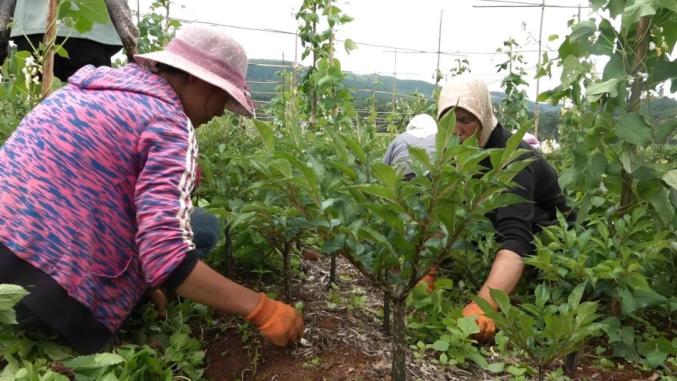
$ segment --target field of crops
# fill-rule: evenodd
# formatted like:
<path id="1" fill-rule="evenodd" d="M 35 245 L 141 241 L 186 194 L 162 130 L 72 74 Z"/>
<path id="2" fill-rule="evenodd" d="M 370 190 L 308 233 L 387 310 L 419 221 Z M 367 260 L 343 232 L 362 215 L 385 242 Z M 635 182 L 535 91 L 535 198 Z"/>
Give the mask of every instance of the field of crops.
<path id="1" fill-rule="evenodd" d="M 393 105 L 366 101 L 367 112 L 359 111 L 334 50 L 357 48 L 352 40 L 336 43 L 336 31 L 352 21 L 350 5 L 328 0 L 303 0 L 296 14 L 303 57 L 312 60 L 309 68 L 280 69 L 273 99 L 258 105 L 261 117 L 255 120 L 227 113 L 196 129 L 201 179 L 191 202 L 219 219 L 219 241 L 203 261 L 226 277 L 289 304 L 304 315 L 303 339 L 287 347 L 276 347 L 263 338 L 255 326 L 235 315 L 221 313 L 170 292 L 165 312 L 146 300 L 137 305 L 106 352 L 83 356 L 43 331 L 17 325 L 14 307 L 31 289 L 0 283 L 0 381 L 131 380 L 547 380 L 677 380 L 677 314 L 677 114 L 655 120 L 647 110 L 660 93 L 674 99 L 677 88 L 677 2 L 670 0 L 591 0 L 596 18 L 570 22 L 569 32 L 555 55 L 545 55 L 538 68 L 538 76 L 550 76 L 554 67 L 562 68 L 558 86 L 541 91 L 538 101 L 560 106 L 555 148 L 541 152 L 559 173 L 559 183 L 578 214 L 573 226 L 559 214 L 557 223 L 537 234 L 521 280 L 512 294 L 491 290 L 497 309 L 475 296 L 489 273 L 499 245 L 487 216 L 493 209 L 516 202 L 504 192 L 525 166 L 517 143 L 535 125 L 523 87 L 525 75 L 519 54 L 510 54 L 500 69 L 505 96 L 496 107 L 499 121 L 515 133 L 504 149 L 483 150 L 474 138 L 460 143 L 454 134 L 455 116 L 451 111 L 438 121 L 435 156 L 429 158 L 422 149 L 410 149 L 415 180 L 407 181 L 382 161 L 387 146 L 414 115 L 425 113 L 436 115 L 439 86 L 428 96 L 393 97 Z M 0 89 L 0 143 L 4 142 L 44 95 L 63 86 L 43 70 L 51 54 L 69 54 L 53 43 L 30 51 L 13 51 L 2 66 Z M 169 18 L 171 0 L 157 0 L 138 22 L 140 54 L 161 49 L 184 25 Z M 61 0 L 57 19 L 87 31 L 107 11 L 103 0 Z M 463 307 L 474 299 L 498 328 L 490 340 L 479 340 L 477 319 L 463 315 Z M 418 281 L 433 268 L 438 271 L 431 291 Z M 490 160 L 493 168 L 487 176 L 481 160 Z"/>

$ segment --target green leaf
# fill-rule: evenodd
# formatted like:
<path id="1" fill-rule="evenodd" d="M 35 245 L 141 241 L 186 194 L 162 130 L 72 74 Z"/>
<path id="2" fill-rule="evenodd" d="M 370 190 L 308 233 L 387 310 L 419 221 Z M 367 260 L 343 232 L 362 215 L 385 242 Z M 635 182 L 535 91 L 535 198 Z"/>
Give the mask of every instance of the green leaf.
<path id="1" fill-rule="evenodd" d="M 464 335 L 466 337 L 479 332 L 479 328 L 476 321 L 475 317 L 462 317 L 457 320 L 457 326 L 461 331 Z"/>
<path id="2" fill-rule="evenodd" d="M 359 184 L 351 186 L 351 188 L 356 189 L 361 191 L 387 200 L 393 202 L 397 202 L 397 197 L 393 189 L 384 186 L 373 184 Z"/>
<path id="3" fill-rule="evenodd" d="M 632 112 L 623 115 L 615 131 L 616 136 L 628 143 L 641 147 L 647 146 L 651 141 L 651 129 L 646 123 L 643 117 L 637 112 Z"/>
<path id="4" fill-rule="evenodd" d="M 431 162 L 430 157 L 425 149 L 419 147 L 409 146 L 408 149 L 410 157 L 412 157 L 416 161 L 422 164 L 426 170 L 429 170 L 432 166 Z"/>
<path id="5" fill-rule="evenodd" d="M 455 109 L 452 109 L 447 112 L 444 115 L 438 123 L 438 131 L 436 135 L 436 151 L 438 158 L 443 156 L 446 148 L 448 144 L 450 138 L 453 134 L 456 122 Z"/>
<path id="6" fill-rule="evenodd" d="M 662 176 L 662 180 L 668 185 L 673 188 L 677 190 L 677 169 L 674 169 L 667 172 Z"/>
<path id="7" fill-rule="evenodd" d="M 440 352 L 446 352 L 449 348 L 450 344 L 448 340 L 438 339 L 440 340 L 435 341 L 431 346 L 430 344 L 430 348 Z"/>
<path id="8" fill-rule="evenodd" d="M 560 37 L 556 34 L 552 34 L 548 36 L 548 41 L 550 41 L 550 42 L 555 40 L 559 38 Z"/>
<path id="9" fill-rule="evenodd" d="M 610 13 L 611 17 L 614 18 L 619 15 L 622 14 L 625 9 L 626 4 L 626 0 L 610 0 L 608 8 Z"/>
<path id="10" fill-rule="evenodd" d="M 568 303 L 573 309 L 577 308 L 581 300 L 586 287 L 586 283 L 582 283 L 578 285 L 577 285 L 573 291 L 570 294 L 568 298 Z"/>
<path id="11" fill-rule="evenodd" d="M 349 53 L 354 50 L 357 49 L 357 44 L 351 39 L 346 39 L 344 43 L 344 47 L 346 51 L 346 53 Z"/>
<path id="12" fill-rule="evenodd" d="M 509 298 L 505 292 L 499 289 L 491 289 L 490 294 L 493 299 L 501 310 L 505 313 L 509 313 L 511 307 Z"/>
<path id="13" fill-rule="evenodd" d="M 70 58 L 69 55 L 67 51 L 63 46 L 64 45 L 57 45 L 56 50 L 55 48 L 55 53 L 59 56 L 63 58 Z"/>
<path id="14" fill-rule="evenodd" d="M 550 293 L 548 288 L 545 284 L 541 284 L 536 287 L 535 293 L 536 297 L 536 298 L 535 302 L 538 307 L 542 309 L 550 299 Z"/>
<path id="15" fill-rule="evenodd" d="M 367 163 L 367 157 L 359 142 L 352 138 L 344 135 L 340 135 L 340 137 L 343 141 L 350 149 L 353 154 L 361 163 Z"/>
<path id="16" fill-rule="evenodd" d="M 507 369 L 506 371 L 512 375 L 516 376 L 517 377 L 523 376 L 526 373 L 527 369 L 522 367 L 518 367 L 513 365 L 510 365 Z"/>
<path id="17" fill-rule="evenodd" d="M 658 144 L 665 144 L 677 128 L 677 118 L 669 118 L 656 127 L 655 134 L 655 142 Z"/>
<path id="18" fill-rule="evenodd" d="M 257 129 L 263 140 L 264 144 L 266 148 L 272 151 L 275 147 L 274 140 L 274 135 L 273 130 L 270 124 L 261 120 L 256 120 L 255 118 L 254 123 Z"/>
<path id="19" fill-rule="evenodd" d="M 84 33 L 91 30 L 94 23 L 105 24 L 110 22 L 107 9 L 104 0 L 68 0 L 60 2 L 58 12 L 58 18 L 61 19 L 69 18 L 75 21 L 74 28 L 80 33 Z"/>
<path id="20" fill-rule="evenodd" d="M 76 357 L 63 363 L 65 366 L 73 370 L 83 370 L 101 368 L 121 363 L 125 361 L 124 358 L 117 354 L 111 353 L 101 353 L 97 354 Z"/>
<path id="21" fill-rule="evenodd" d="M 633 312 L 637 310 L 638 306 L 632 293 L 626 286 L 619 292 L 619 297 L 621 304 L 621 309 L 624 315 L 628 316 L 632 314 Z"/>
<path id="22" fill-rule="evenodd" d="M 654 351 L 645 355 L 646 360 L 648 365 L 652 368 L 656 368 L 665 364 L 668 354 L 660 351 Z"/>
<path id="23" fill-rule="evenodd" d="M 500 373 L 504 371 L 505 367 L 505 363 L 503 362 L 495 362 L 497 363 L 492 363 L 490 364 L 486 367 L 487 371 L 491 372 L 492 373 Z"/>
<path id="24" fill-rule="evenodd" d="M 586 92 L 586 96 L 590 102 L 595 102 L 599 100 L 604 94 L 608 94 L 612 97 L 616 97 L 618 95 L 617 86 L 621 79 L 615 78 L 602 82 L 595 83 L 587 87 Z"/>
<path id="25" fill-rule="evenodd" d="M 0 284 L 0 323 L 9 324 L 17 324 L 16 317 L 13 307 L 29 293 L 21 286 L 10 284 Z"/>
<path id="26" fill-rule="evenodd" d="M 655 0 L 636 0 L 635 2 L 625 8 L 623 15 L 622 28 L 630 28 L 634 24 L 638 22 L 642 17 L 654 15 L 656 11 L 653 5 Z"/>
<path id="27" fill-rule="evenodd" d="M 394 169 L 390 166 L 381 162 L 377 162 L 372 165 L 372 169 L 375 176 L 385 185 L 390 188 L 395 189 L 397 180 L 397 175 Z"/>

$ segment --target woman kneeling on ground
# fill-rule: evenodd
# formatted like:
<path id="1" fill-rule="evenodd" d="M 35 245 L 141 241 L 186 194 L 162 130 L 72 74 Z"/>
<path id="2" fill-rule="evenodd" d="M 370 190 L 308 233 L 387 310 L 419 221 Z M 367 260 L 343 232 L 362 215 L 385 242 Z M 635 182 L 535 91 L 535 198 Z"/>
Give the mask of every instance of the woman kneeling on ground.
<path id="1" fill-rule="evenodd" d="M 200 27 L 186 27 L 163 51 L 135 56 L 135 62 L 118 69 L 86 66 L 71 77 L 67 85 L 44 100 L 24 118 L 15 132 L 0 150 L 0 283 L 20 284 L 30 292 L 17 307 L 18 320 L 24 325 L 39 324 L 56 333 L 77 350 L 84 353 L 98 352 L 105 348 L 147 290 L 160 287 L 223 312 L 239 314 L 257 326 L 268 340 L 277 345 L 285 345 L 298 339 L 303 334 L 303 318 L 295 309 L 242 286 L 224 277 L 199 260 L 194 251 L 189 216 L 193 208 L 190 197 L 196 175 L 197 147 L 194 128 L 229 110 L 245 116 L 253 116 L 254 107 L 246 87 L 247 58 L 244 50 L 235 40 L 214 30 Z"/>
<path id="2" fill-rule="evenodd" d="M 564 214 L 570 222 L 575 220 L 575 214 L 566 204 L 566 199 L 559 186 L 556 172 L 540 153 L 522 140 L 518 147 L 529 151 L 525 156 L 533 160 L 530 164 L 516 175 L 512 180 L 518 185 L 510 191 L 522 197 L 526 201 L 497 209 L 487 216 L 493 224 L 499 246 L 488 277 L 479 291 L 478 296 L 484 299 L 496 309 L 496 304 L 490 295 L 490 289 L 499 289 L 508 294 L 512 292 L 522 275 L 524 268 L 523 256 L 531 254 L 533 235 L 540 231 L 541 227 L 556 224 L 558 211 Z M 453 79 L 442 89 L 438 102 L 438 120 L 442 118 L 447 112 L 455 108 L 456 118 L 455 132 L 461 141 L 475 135 L 481 148 L 504 148 L 511 135 L 497 120 L 492 110 L 491 96 L 485 83 L 471 76 L 461 76 Z M 463 310 L 463 316 L 475 316 L 480 330 L 478 336 L 480 340 L 487 340 L 494 334 L 495 324 L 491 319 L 485 316 L 481 308 L 472 301 Z M 431 285 L 434 280 L 434 272 L 422 279 Z M 491 162 L 487 157 L 481 164 L 487 168 L 491 168 Z"/>

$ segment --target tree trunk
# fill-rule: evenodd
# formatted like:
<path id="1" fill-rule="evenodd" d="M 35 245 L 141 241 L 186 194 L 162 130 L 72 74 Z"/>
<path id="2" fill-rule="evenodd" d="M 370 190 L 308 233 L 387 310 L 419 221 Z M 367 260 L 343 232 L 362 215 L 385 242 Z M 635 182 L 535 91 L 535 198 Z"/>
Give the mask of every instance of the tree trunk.
<path id="1" fill-rule="evenodd" d="M 575 378 L 577 370 L 579 354 L 579 351 L 578 351 L 567 354 L 565 358 L 564 368 L 565 370 L 565 374 L 572 379 Z"/>
<path id="2" fill-rule="evenodd" d="M 336 270 L 337 252 L 333 252 L 330 256 L 331 261 L 330 262 L 330 273 L 328 287 L 331 290 L 332 286 L 337 285 L 337 277 Z"/>
<path id="3" fill-rule="evenodd" d="M 393 330 L 391 338 L 392 344 L 392 363 L 391 376 L 393 381 L 406 381 L 407 377 L 406 348 L 406 306 L 405 299 L 400 297 L 392 300 L 394 313 L 393 320 Z"/>
<path id="4" fill-rule="evenodd" d="M 224 273 L 227 278 L 232 278 L 234 271 L 233 247 L 232 236 L 232 229 L 229 223 L 224 230 L 225 240 L 225 249 L 224 268 Z"/>
<path id="5" fill-rule="evenodd" d="M 54 60 L 55 48 L 56 28 L 58 4 L 58 0 L 49 0 L 47 20 L 47 27 L 43 39 L 43 43 L 47 50 L 45 53 L 42 71 L 42 97 L 45 98 L 50 94 L 54 76 Z"/>

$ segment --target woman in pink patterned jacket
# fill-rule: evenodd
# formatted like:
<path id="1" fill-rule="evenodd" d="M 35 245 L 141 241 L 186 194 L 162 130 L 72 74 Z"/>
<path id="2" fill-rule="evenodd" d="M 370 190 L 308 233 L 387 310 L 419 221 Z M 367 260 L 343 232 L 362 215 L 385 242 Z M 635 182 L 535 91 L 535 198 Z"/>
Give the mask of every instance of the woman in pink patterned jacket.
<path id="1" fill-rule="evenodd" d="M 192 207 L 190 194 L 194 184 L 198 151 L 193 126 L 198 126 L 223 113 L 225 109 L 251 117 L 254 109 L 245 84 L 247 57 L 241 46 L 229 37 L 207 28 L 187 27 L 163 51 L 135 56 L 136 62 L 120 69 L 85 67 L 72 76 L 66 86 L 46 99 L 24 118 L 15 132 L 0 150 L 0 282 L 23 285 L 30 293 L 17 307 L 18 318 L 22 324 L 39 324 L 57 333 L 80 352 L 91 353 L 103 349 L 148 289 L 161 287 L 224 312 L 239 314 L 259 327 L 263 335 L 275 344 L 284 345 L 299 338 L 304 330 L 302 316 L 291 307 L 268 298 L 223 277 L 198 259 L 194 252 L 189 217 Z"/>

